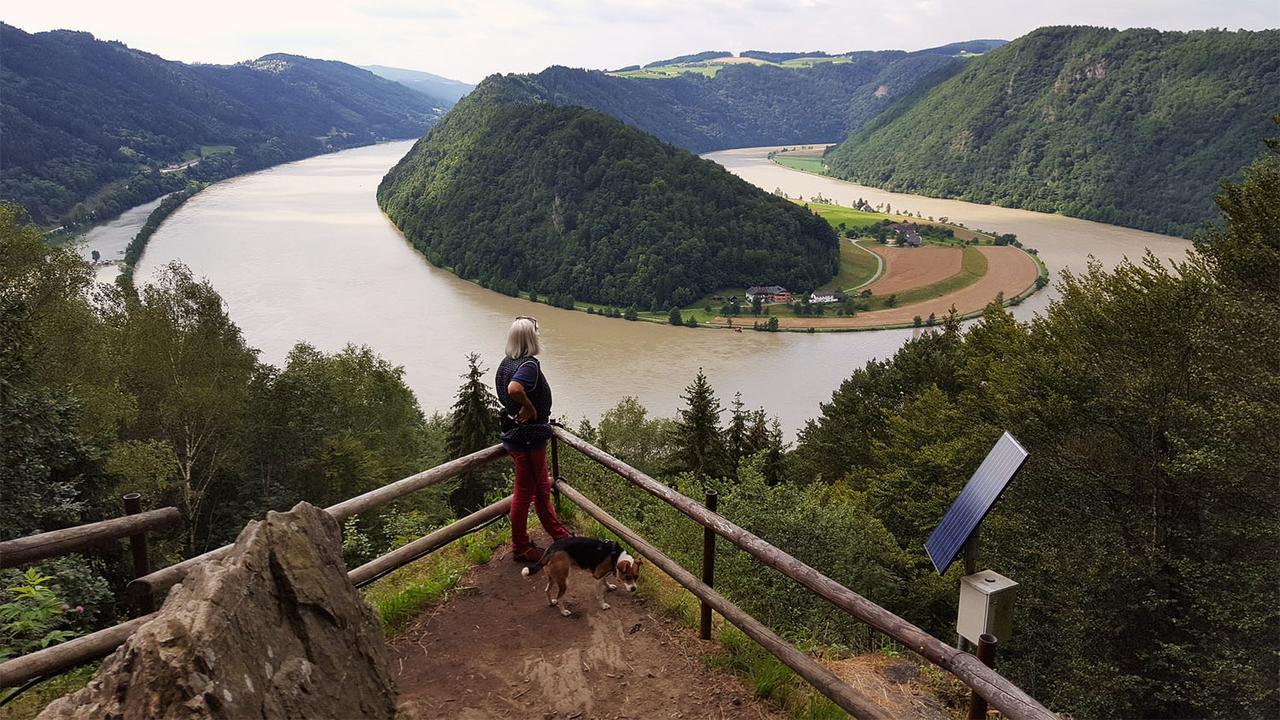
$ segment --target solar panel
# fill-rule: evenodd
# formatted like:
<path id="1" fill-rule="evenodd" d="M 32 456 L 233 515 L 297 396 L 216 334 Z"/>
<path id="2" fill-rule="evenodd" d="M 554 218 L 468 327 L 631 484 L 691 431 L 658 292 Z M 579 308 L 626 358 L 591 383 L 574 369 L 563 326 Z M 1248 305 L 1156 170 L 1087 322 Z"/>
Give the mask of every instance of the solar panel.
<path id="1" fill-rule="evenodd" d="M 959 496 L 950 507 L 937 527 L 925 542 L 925 548 L 937 572 L 942 575 L 957 557 L 966 542 L 982 521 L 1012 478 L 1021 469 L 1029 454 L 1009 433 L 1005 432 L 973 474 Z"/>

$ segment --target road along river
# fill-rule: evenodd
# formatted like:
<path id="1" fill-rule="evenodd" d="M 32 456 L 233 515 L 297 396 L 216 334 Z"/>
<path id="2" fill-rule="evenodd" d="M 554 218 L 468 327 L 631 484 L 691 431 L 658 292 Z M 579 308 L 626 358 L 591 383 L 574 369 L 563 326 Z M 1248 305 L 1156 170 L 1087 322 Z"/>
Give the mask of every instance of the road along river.
<path id="1" fill-rule="evenodd" d="M 804 424 L 850 372 L 870 360 L 890 356 L 914 331 L 898 330 L 824 334 L 766 333 L 679 328 L 599 317 L 529 303 L 482 289 L 426 262 L 379 211 L 373 196 L 382 175 L 411 148 L 412 142 L 396 142 L 321 156 L 217 183 L 189 200 L 153 236 L 135 275 L 142 282 L 168 261 L 180 260 L 214 284 L 250 344 L 260 349 L 263 360 L 280 365 L 293 344 L 304 341 L 330 352 L 350 343 L 369 345 L 386 359 L 405 368 L 406 379 L 426 412 L 448 411 L 469 351 L 479 352 L 491 371 L 500 359 L 507 325 L 514 315 L 537 315 L 545 342 L 544 367 L 555 390 L 557 414 L 573 422 L 586 415 L 594 421 L 624 395 L 635 395 L 655 415 L 673 415 L 685 387 L 702 367 L 725 403 L 739 390 L 749 407 L 762 406 L 780 418 L 789 435 Z M 765 149 L 713 153 L 710 157 L 763 188 L 809 197 L 819 192 L 845 203 L 859 196 L 985 228 L 1017 233 L 1026 244 L 1039 248 L 1055 273 L 1069 259 L 1078 266 L 1089 251 L 1108 261 L 1152 245 L 1161 255 L 1180 256 L 1188 244 L 1172 238 L 1053 216 L 947 201 L 920 199 L 869 190 L 843 189 L 838 181 L 779 168 L 768 162 Z"/>

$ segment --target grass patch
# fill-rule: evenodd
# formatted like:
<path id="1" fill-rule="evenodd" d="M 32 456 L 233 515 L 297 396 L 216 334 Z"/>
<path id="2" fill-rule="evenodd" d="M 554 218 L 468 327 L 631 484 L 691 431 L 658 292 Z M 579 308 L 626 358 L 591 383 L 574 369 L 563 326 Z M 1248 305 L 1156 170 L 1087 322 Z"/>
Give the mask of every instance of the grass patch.
<path id="1" fill-rule="evenodd" d="M 843 64 L 852 62 L 852 58 L 846 56 L 830 57 L 814 56 L 810 57 L 794 58 L 778 64 L 782 67 L 798 69 L 806 69 L 822 63 Z"/>
<path id="2" fill-rule="evenodd" d="M 11 702 L 0 709 L 0 720 L 29 720 L 35 717 L 52 701 L 84 687 L 99 667 L 99 663 L 95 663 L 80 667 L 46 681 L 28 690 Z M 13 690 L 7 687 L 3 692 L 3 696 L 7 696 Z"/>
<path id="3" fill-rule="evenodd" d="M 707 77 L 714 77 L 724 64 L 683 64 L 679 65 L 663 66 L 621 72 L 609 73 L 616 76 L 639 79 L 667 79 L 690 73 L 703 75 Z"/>
<path id="4" fill-rule="evenodd" d="M 465 572 L 473 566 L 488 563 L 495 549 L 511 541 L 509 529 L 504 523 L 489 527 L 467 536 L 423 558 L 398 569 L 362 589 L 362 594 L 366 602 L 373 607 L 381 619 L 386 636 L 392 637 L 404 629 L 424 608 L 444 601 L 456 587 Z"/>
<path id="5" fill-rule="evenodd" d="M 205 158 L 216 155 L 230 153 L 235 151 L 236 147 L 229 145 L 202 145 L 200 149 L 200 157 Z"/>
<path id="6" fill-rule="evenodd" d="M 783 154 L 774 154 L 772 160 L 776 163 L 788 168 L 812 173 L 825 175 L 827 172 L 827 166 L 820 157 L 808 156 L 790 156 Z"/>
<path id="7" fill-rule="evenodd" d="M 874 254 L 846 238 L 840 238 L 840 269 L 837 275 L 819 289 L 847 290 L 857 287 L 871 280 L 876 274 L 879 267 L 879 262 Z"/>
<path id="8" fill-rule="evenodd" d="M 899 217 L 879 212 L 867 212 L 848 207 L 831 204 L 808 202 L 803 202 L 806 207 L 827 221 L 833 228 L 840 229 L 842 224 L 847 228 L 861 229 L 870 227 L 884 220 L 890 220 L 897 221 Z"/>

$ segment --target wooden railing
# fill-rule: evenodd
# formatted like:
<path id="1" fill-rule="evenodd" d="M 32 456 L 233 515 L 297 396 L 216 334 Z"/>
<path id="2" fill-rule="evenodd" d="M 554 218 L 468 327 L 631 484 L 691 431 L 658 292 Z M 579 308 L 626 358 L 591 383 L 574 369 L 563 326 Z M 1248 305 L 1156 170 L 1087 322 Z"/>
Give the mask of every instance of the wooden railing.
<path id="1" fill-rule="evenodd" d="M 0 687 L 17 687 L 108 655 L 155 614 L 150 614 L 32 653 L 0 663 Z M 340 523 L 353 515 L 376 509 L 417 490 L 440 483 L 485 465 L 505 455 L 501 445 L 495 445 L 326 508 L 326 512 Z M 448 544 L 476 527 L 505 513 L 510 501 L 508 497 L 348 573 L 356 585 L 363 585 L 402 565 Z M 199 563 L 226 555 L 233 545 L 228 545 L 150 573 L 143 573 L 129 584 L 128 591 L 134 601 L 143 607 L 151 601 L 155 593 L 166 590 L 179 582 Z M 60 552 L 52 552 L 53 543 L 38 543 L 39 547 L 50 549 L 43 557 L 71 552 L 68 547 L 86 547 L 112 537 L 122 537 L 137 531 L 138 524 L 120 524 L 126 517 L 46 534 L 70 533 L 84 538 L 70 545 L 59 540 Z M 178 512 L 167 507 L 164 518 Z M 11 543 L 27 542 L 29 538 L 21 538 Z"/>
<path id="2" fill-rule="evenodd" d="M 555 438 L 674 508 L 827 601 L 957 677 L 992 706 L 1014 720 L 1053 720 L 1056 716 L 1008 680 L 970 654 L 954 648 L 835 581 L 806 564 L 713 511 L 560 427 L 555 427 Z M 771 632 L 765 641 L 754 635 L 764 626 L 752 627 L 738 608 L 732 616 L 717 606 L 716 610 L 807 680 L 820 692 L 855 717 L 880 717 L 878 707 L 857 696 L 857 692 L 825 671 L 807 666 L 786 648 L 778 646 Z M 561 490 L 588 513 L 615 532 L 626 529 L 594 505 L 583 505 L 584 498 L 561 482 Z M 710 604 L 714 591 L 688 573 L 671 575 L 677 582 Z M 636 549 L 659 567 L 672 562 L 646 543 Z M 633 543 L 643 540 L 628 530 L 624 538 Z M 716 596 L 716 603 L 728 603 L 722 597 Z"/>
<path id="3" fill-rule="evenodd" d="M 703 551 L 714 557 L 714 538 L 718 535 L 851 615 L 957 677 L 992 706 L 1014 720 L 1054 720 L 1057 716 L 971 654 L 956 650 L 727 519 L 683 495 L 562 428 L 555 427 L 551 450 L 557 499 L 562 494 L 698 598 L 705 605 L 703 638 L 709 637 L 709 610 L 714 610 L 810 683 L 816 690 L 856 718 L 888 718 L 874 699 L 859 692 L 713 589 L 707 566 L 702 581 L 575 489 L 559 475 L 559 443 L 564 444 L 673 507 L 708 530 Z M 149 615 L 0 664 L 0 687 L 13 687 L 36 678 L 51 675 L 109 654 L 154 615 Z M 337 521 L 383 506 L 410 493 L 479 468 L 506 454 L 498 444 L 326 508 Z M 348 577 L 359 587 L 401 566 L 441 548 L 509 511 L 510 496 L 348 572 Z M 136 599 L 145 599 L 176 584 L 198 563 L 227 554 L 230 545 L 137 578 L 128 587 Z"/>

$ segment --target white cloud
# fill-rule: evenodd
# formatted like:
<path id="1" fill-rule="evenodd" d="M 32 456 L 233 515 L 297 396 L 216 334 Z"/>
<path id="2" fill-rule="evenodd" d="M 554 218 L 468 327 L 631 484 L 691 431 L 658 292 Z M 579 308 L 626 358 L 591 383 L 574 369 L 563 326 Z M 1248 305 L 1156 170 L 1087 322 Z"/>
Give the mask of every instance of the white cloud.
<path id="1" fill-rule="evenodd" d="M 367 0 L 321 3 L 292 0 L 223 0 L 210 6 L 156 0 L 52 0 L 6 7 L 6 21 L 28 31 L 64 28 L 88 31 L 171 59 L 228 63 L 280 51 L 363 64 L 380 64 L 425 70 L 473 82 L 495 72 L 532 72 L 553 64 L 602 68 L 615 67 L 703 50 L 790 50 L 917 49 L 965 39 L 1019 36 L 1041 25 L 1063 24 L 1190 29 L 1210 27 L 1257 28 L 1280 26 L 1280 4 L 1273 0 L 1051 0 L 1031 4 L 1021 0 L 795 0 Z"/>

